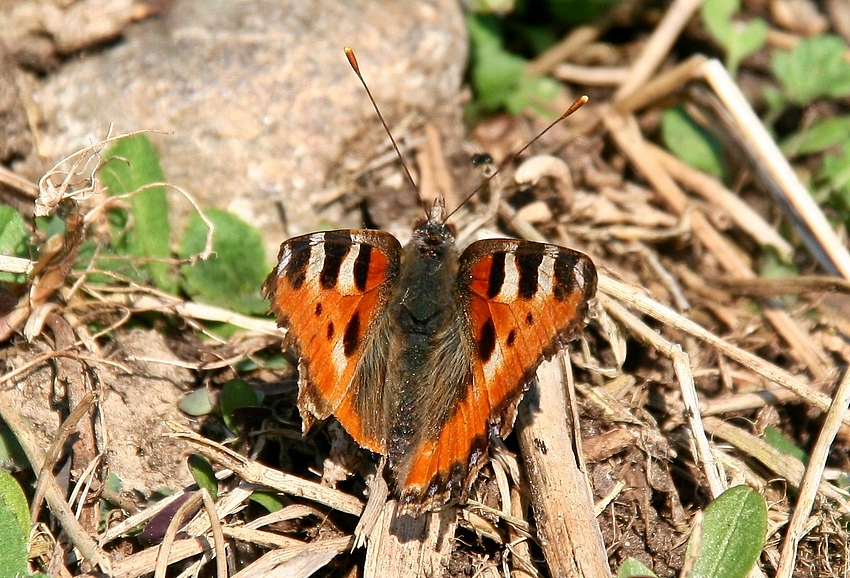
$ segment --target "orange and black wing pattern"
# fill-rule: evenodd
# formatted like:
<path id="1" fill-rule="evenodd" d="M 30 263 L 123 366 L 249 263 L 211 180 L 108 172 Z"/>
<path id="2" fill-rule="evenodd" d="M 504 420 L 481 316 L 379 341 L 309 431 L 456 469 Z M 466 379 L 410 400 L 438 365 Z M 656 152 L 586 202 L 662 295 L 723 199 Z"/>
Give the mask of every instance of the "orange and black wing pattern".
<path id="1" fill-rule="evenodd" d="M 462 288 L 461 294 L 468 297 L 464 305 L 474 349 L 473 362 L 473 381 L 476 395 L 486 398 L 479 417 L 498 427 L 498 433 L 504 438 L 512 428 L 517 406 L 525 387 L 542 361 L 551 357 L 576 336 L 585 323 L 589 301 L 595 295 L 597 282 L 596 270 L 591 260 L 582 253 L 553 245 L 516 240 L 481 240 L 469 246 L 462 255 L 459 282 Z"/>
<path id="2" fill-rule="evenodd" d="M 418 437 L 410 455 L 399 474 L 403 506 L 414 512 L 453 497 L 464 499 L 486 454 L 489 433 L 493 431 L 503 438 L 510 433 L 522 393 L 541 362 L 553 355 L 575 336 L 584 325 L 590 299 L 595 294 L 597 278 L 595 268 L 590 259 L 581 253 L 552 245 L 512 240 L 487 240 L 472 244 L 460 258 L 455 296 L 461 303 L 461 314 L 449 333 L 458 335 L 458 350 L 436 358 L 435 368 L 444 376 L 454 375 L 440 392 L 443 402 L 452 409 L 438 421 L 424 421 L 424 434 Z M 455 367 L 469 368 L 458 372 Z"/>
<path id="3" fill-rule="evenodd" d="M 309 234 L 289 239 L 281 245 L 278 265 L 265 282 L 263 289 L 280 326 L 286 329 L 288 343 L 300 357 L 298 404 L 306 432 L 315 419 L 324 419 L 333 414 L 359 445 L 377 453 L 386 453 L 386 426 L 377 412 L 364 412 L 357 407 L 358 392 L 351 387 L 371 331 L 380 320 L 387 298 L 398 276 L 401 249 L 397 240 L 389 233 L 371 230 L 341 230 Z"/>

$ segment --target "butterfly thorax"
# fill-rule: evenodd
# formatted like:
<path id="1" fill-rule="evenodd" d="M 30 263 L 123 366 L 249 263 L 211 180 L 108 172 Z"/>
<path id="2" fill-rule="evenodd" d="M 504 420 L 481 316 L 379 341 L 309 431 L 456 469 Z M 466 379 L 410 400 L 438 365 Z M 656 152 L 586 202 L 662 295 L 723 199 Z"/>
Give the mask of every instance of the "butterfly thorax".
<path id="1" fill-rule="evenodd" d="M 388 304 L 389 316 L 395 320 L 402 334 L 409 336 L 413 345 L 424 337 L 433 338 L 448 325 L 459 306 L 455 293 L 455 283 L 458 267 L 458 256 L 455 247 L 455 237 L 453 229 L 444 222 L 445 212 L 442 199 L 434 203 L 428 219 L 415 227 L 411 241 L 404 247 L 401 258 L 400 277 L 395 291 Z"/>
<path id="2" fill-rule="evenodd" d="M 454 235 L 451 226 L 432 218 L 414 229 L 413 239 L 403 250 L 401 272 L 398 284 L 388 303 L 388 314 L 396 326 L 388 367 L 396 367 L 397 371 L 388 371 L 388 391 L 394 391 L 396 405 L 391 425 L 389 456 L 391 469 L 403 480 L 409 448 L 416 446 L 420 437 L 433 436 L 449 418 L 458 380 L 468 380 L 470 371 L 461 334 L 462 307 L 456 292 L 458 261 Z"/>

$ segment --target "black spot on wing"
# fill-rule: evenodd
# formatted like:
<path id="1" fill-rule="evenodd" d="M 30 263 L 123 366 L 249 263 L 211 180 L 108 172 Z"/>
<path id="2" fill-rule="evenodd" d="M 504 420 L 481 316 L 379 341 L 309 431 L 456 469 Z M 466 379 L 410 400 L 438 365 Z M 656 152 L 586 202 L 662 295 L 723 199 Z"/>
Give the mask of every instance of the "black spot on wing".
<path id="1" fill-rule="evenodd" d="M 356 312 L 351 318 L 346 326 L 343 338 L 343 350 L 345 357 L 351 357 L 358 349 L 360 341 L 360 320 L 359 313 Z"/>
<path id="2" fill-rule="evenodd" d="M 317 317 L 321 316 L 321 315 L 323 311 L 323 307 L 321 302 L 318 302 L 315 307 L 314 312 Z"/>
<path id="3" fill-rule="evenodd" d="M 555 259 L 553 292 L 556 300 L 560 302 L 565 300 L 578 289 L 575 276 L 575 272 L 577 265 L 577 259 L 573 256 L 562 253 Z"/>
<path id="4" fill-rule="evenodd" d="M 517 334 L 517 333 L 516 329 L 511 329 L 508 335 L 506 340 L 506 344 L 508 347 L 512 347 L 514 345 Z"/>
<path id="5" fill-rule="evenodd" d="M 479 356 L 485 364 L 490 358 L 495 350 L 496 342 L 495 327 L 492 319 L 489 317 L 482 327 L 478 343 L 478 350 Z"/>
<path id="6" fill-rule="evenodd" d="M 532 312 L 528 312 L 525 319 L 526 324 L 530 326 L 534 324 L 534 316 Z"/>
<path id="7" fill-rule="evenodd" d="M 499 294 L 505 279 L 505 262 L 506 254 L 502 252 L 492 254 L 492 265 L 490 271 L 488 282 L 487 297 L 492 298 Z"/>
<path id="8" fill-rule="evenodd" d="M 293 289 L 300 289 L 306 279 L 306 274 L 312 249 L 310 243 L 310 236 L 305 236 L 294 239 L 290 244 L 289 249 L 291 257 L 283 273 L 289 281 Z"/>
<path id="9" fill-rule="evenodd" d="M 519 274 L 518 298 L 527 300 L 533 298 L 538 289 L 538 280 L 539 268 L 542 262 L 544 255 L 545 246 L 541 244 L 530 244 L 520 253 L 516 253 L 516 261 Z"/>
<path id="10" fill-rule="evenodd" d="M 327 340 L 331 340 L 334 337 L 335 333 L 335 327 L 332 321 L 328 323 L 326 333 Z"/>
<path id="11" fill-rule="evenodd" d="M 333 231 L 324 234 L 324 260 L 322 270 L 320 276 L 320 284 L 323 289 L 330 289 L 336 286 L 338 279 L 341 266 L 352 245 L 352 241 L 349 233 L 345 231 Z"/>
<path id="12" fill-rule="evenodd" d="M 355 261 L 353 271 L 355 285 L 360 292 L 365 291 L 367 284 L 369 271 L 369 267 L 371 258 L 372 246 L 367 244 L 361 244 L 358 255 Z"/>

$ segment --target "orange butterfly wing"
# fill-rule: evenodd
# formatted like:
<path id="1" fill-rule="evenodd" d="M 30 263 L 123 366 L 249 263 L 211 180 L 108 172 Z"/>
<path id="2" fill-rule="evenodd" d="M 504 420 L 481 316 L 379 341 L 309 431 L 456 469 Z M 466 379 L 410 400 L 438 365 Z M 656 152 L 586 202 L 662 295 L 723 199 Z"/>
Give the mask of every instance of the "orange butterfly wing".
<path id="1" fill-rule="evenodd" d="M 466 270 L 461 273 L 462 282 L 467 283 L 471 297 L 468 306 L 469 320 L 477 351 L 473 364 L 474 382 L 485 390 L 490 406 L 490 422 L 500 427 L 500 435 L 505 437 L 512 427 L 517 405 L 525 386 L 543 360 L 550 358 L 576 336 L 585 323 L 589 301 L 595 295 L 597 282 L 595 266 L 587 256 L 579 252 L 553 245 L 514 240 L 486 240 L 472 244 L 465 253 Z"/>
<path id="2" fill-rule="evenodd" d="M 590 298 L 595 294 L 597 279 L 594 264 L 584 254 L 557 246 L 516 240 L 484 240 L 470 245 L 461 256 L 456 293 L 463 303 L 464 319 L 457 324 L 472 364 L 469 382 L 456 385 L 455 409 L 433 437 L 425 437 L 416 448 L 402 483 L 404 504 L 415 509 L 417 504 L 448 491 L 466 493 L 482 461 L 491 426 L 504 438 L 512 428 L 517 405 L 528 382 L 543 359 L 549 358 L 573 338 L 584 323 Z"/>
<path id="3" fill-rule="evenodd" d="M 386 425 L 375 411 L 362 411 L 357 389 L 351 386 L 371 331 L 380 318 L 389 293 L 398 275 L 401 246 L 390 233 L 372 230 L 340 230 L 305 235 L 287 240 L 281 246 L 278 265 L 265 282 L 263 292 L 271 301 L 271 308 L 281 327 L 288 329 L 287 340 L 300 357 L 298 404 L 306 432 L 315 419 L 324 419 L 333 414 L 359 445 L 375 452 L 386 453 Z"/>

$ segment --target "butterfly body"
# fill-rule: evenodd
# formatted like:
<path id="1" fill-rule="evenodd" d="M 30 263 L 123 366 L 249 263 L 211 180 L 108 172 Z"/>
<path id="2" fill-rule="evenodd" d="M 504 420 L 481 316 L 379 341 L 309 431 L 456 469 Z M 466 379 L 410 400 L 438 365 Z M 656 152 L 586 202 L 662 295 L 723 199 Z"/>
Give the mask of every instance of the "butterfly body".
<path id="1" fill-rule="evenodd" d="M 593 264 L 584 254 L 552 245 L 505 239 L 478 241 L 458 254 L 453 229 L 445 223 L 445 208 L 440 200 L 403 249 L 394 236 L 382 231 L 346 230 L 310 234 L 287 240 L 281 246 L 278 265 L 263 285 L 279 324 L 288 330 L 287 340 L 300 356 L 299 407 L 305 430 L 316 420 L 334 415 L 360 446 L 387 456 L 391 481 L 404 506 L 415 510 L 465 497 L 486 453 L 489 433 L 505 436 L 511 431 L 520 397 L 539 364 L 572 339 L 584 323 L 588 302 L 595 292 L 596 274 Z"/>

